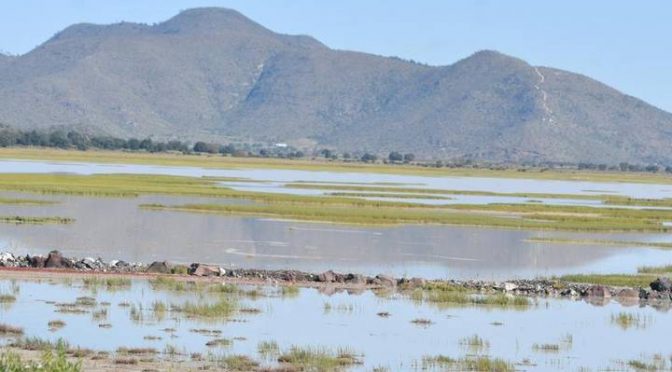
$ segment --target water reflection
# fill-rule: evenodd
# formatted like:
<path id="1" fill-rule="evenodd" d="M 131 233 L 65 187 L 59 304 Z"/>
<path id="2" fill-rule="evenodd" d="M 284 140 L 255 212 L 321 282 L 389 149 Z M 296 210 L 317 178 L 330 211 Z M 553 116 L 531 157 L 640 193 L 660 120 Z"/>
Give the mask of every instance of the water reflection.
<path id="1" fill-rule="evenodd" d="M 75 218 L 73 225 L 20 225 L 0 224 L 0 249 L 21 253 L 45 253 L 50 249 L 58 249 L 72 256 L 99 256 L 105 259 L 120 259 L 145 262 L 167 259 L 176 262 L 209 262 L 227 266 L 278 269 L 295 269 L 316 272 L 330 269 L 368 274 L 387 273 L 397 276 L 421 276 L 431 278 L 466 278 L 503 279 L 555 275 L 580 272 L 634 272 L 639 265 L 657 265 L 672 261 L 672 252 L 658 249 L 535 243 L 526 242 L 532 236 L 580 239 L 666 240 L 669 236 L 658 234 L 592 234 L 550 233 L 497 229 L 439 226 L 403 226 L 384 228 L 371 228 L 203 214 L 144 210 L 137 206 L 146 203 L 175 204 L 201 202 L 241 203 L 246 201 L 160 196 L 144 196 L 137 198 L 97 198 L 73 196 L 38 196 L 61 203 L 47 206 L 0 206 L 0 215 L 61 216 Z M 36 198 L 34 194 L 0 193 L 0 197 Z"/>
<path id="2" fill-rule="evenodd" d="M 277 288 L 266 287 L 259 290 L 263 295 L 255 299 L 242 299 L 242 304 L 263 310 L 258 314 L 240 314 L 233 317 L 241 321 L 204 321 L 185 317 L 168 311 L 163 318 L 155 317 L 151 309 L 155 301 L 178 305 L 187 300 L 198 301 L 198 295 L 192 292 L 180 293 L 153 290 L 147 282 L 135 281 L 131 288 L 113 292 L 102 290 L 92 292 L 75 281 L 74 286 L 32 282 L 18 282 L 17 302 L 0 313 L 4 323 L 23 327 L 26 335 L 55 340 L 62 337 L 72 344 L 100 350 L 113 351 L 120 347 L 150 347 L 161 351 L 167 345 L 173 345 L 178 351 L 207 353 L 209 348 L 204 345 L 213 338 L 190 329 L 219 330 L 222 336 L 235 341 L 225 351 L 232 354 L 246 354 L 258 360 L 257 346 L 260 341 L 275 341 L 283 351 L 294 345 L 332 348 L 347 347 L 364 354 L 364 364 L 357 370 L 368 370 L 381 365 L 392 370 L 407 370 L 424 356 L 443 355 L 458 357 L 466 353 L 460 341 L 474 335 L 488 342 L 487 354 L 514 362 L 530 361 L 522 370 L 577 370 L 582 367 L 591 369 L 618 368 L 619 362 L 660 354 L 667 358 L 670 352 L 669 345 L 663 341 L 672 331 L 672 314 L 651 308 L 624 307 L 612 302 L 599 307 L 580 301 L 539 299 L 537 304 L 526 310 L 499 309 L 476 307 L 439 308 L 417 304 L 399 296 L 381 298 L 368 291 L 358 295 L 339 293 L 328 295 L 312 289 L 302 289 L 298 296 L 289 298 L 280 297 Z M 104 322 L 111 324 L 110 328 L 100 328 L 90 312 L 99 309 L 98 305 L 85 314 L 54 313 L 54 302 L 71 302 L 81 296 L 93 296 L 98 303 L 109 302 L 107 317 Z M 623 313 L 646 320 L 645 326 L 624 328 L 614 323 L 613 318 Z M 64 320 L 67 325 L 55 332 L 48 331 L 47 321 L 54 319 Z M 424 328 L 410 323 L 417 318 L 431 319 L 432 325 Z M 544 352 L 534 345 L 559 345 L 558 352 Z M 6 293 L 13 284 L 2 279 L 0 289 Z M 380 312 L 389 312 L 389 317 L 376 316 Z M 130 303 L 131 307 L 118 307 L 121 302 Z M 173 332 L 165 333 L 165 328 L 173 328 Z M 331 311 L 325 311 L 325 304 L 329 304 Z M 156 335 L 161 339 L 146 339 Z"/>

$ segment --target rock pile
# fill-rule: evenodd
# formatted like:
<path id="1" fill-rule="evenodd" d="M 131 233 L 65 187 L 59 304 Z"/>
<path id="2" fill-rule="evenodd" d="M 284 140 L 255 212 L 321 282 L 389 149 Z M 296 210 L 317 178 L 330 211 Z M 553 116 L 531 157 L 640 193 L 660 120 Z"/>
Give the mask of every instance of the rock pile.
<path id="1" fill-rule="evenodd" d="M 48 269 L 63 269 L 98 272 L 180 274 L 204 277 L 223 277 L 270 282 L 301 283 L 317 283 L 357 288 L 371 287 L 409 289 L 421 288 L 429 282 L 420 278 L 396 278 L 381 274 L 371 277 L 353 273 L 343 274 L 331 270 L 318 274 L 289 270 L 226 269 L 219 266 L 193 262 L 190 266 L 174 265 L 166 261 L 155 261 L 148 265 L 140 263 L 130 263 L 119 260 L 113 260 L 107 263 L 100 258 L 92 258 L 88 257 L 80 259 L 64 257 L 59 251 L 50 251 L 47 256 L 37 255 L 17 256 L 8 252 L 0 252 L 0 267 Z M 649 288 L 623 288 L 579 283 L 575 283 L 546 279 L 528 279 L 499 282 L 475 280 L 437 280 L 429 283 L 461 287 L 470 291 L 485 293 L 505 293 L 528 296 L 575 297 L 587 298 L 596 301 L 607 301 L 611 298 L 617 298 L 621 301 L 672 301 L 672 281 L 668 278 L 662 277 L 652 281 Z"/>

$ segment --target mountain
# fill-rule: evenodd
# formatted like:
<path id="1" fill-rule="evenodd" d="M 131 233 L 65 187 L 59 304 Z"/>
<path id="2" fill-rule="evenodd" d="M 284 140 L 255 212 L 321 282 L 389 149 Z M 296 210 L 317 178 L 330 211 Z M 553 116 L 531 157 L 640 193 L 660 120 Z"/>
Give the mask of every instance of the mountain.
<path id="1" fill-rule="evenodd" d="M 672 138 L 672 115 L 584 76 L 552 68 L 533 66 L 521 60 L 493 51 L 480 51 L 450 66 L 429 66 L 393 58 L 330 49 L 309 36 L 276 34 L 231 9 L 201 8 L 182 12 L 170 20 L 154 25 L 123 23 L 111 25 L 78 24 L 67 28 L 30 52 L 16 57 L 0 56 L 0 122 L 19 128 L 68 127 L 118 136 L 276 142 L 287 142 L 298 146 L 334 148 L 341 151 L 414 152 L 418 157 L 440 159 L 465 158 L 502 162 L 549 161 L 608 163 L 672 163 L 672 153 L 667 150 Z"/>

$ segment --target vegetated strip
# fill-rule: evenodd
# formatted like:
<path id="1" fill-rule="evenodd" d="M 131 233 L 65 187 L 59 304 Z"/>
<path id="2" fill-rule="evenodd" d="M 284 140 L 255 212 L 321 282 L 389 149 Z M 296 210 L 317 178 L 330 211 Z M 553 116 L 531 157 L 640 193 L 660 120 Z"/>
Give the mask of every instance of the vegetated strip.
<path id="1" fill-rule="evenodd" d="M 168 209 L 228 214 L 247 214 L 294 219 L 344 223 L 385 225 L 410 223 L 445 224 L 525 229 L 583 231 L 621 231 L 662 232 L 670 230 L 661 222 L 672 221 L 672 211 L 655 209 L 640 210 L 627 208 L 597 208 L 585 206 L 542 205 L 536 204 L 509 204 L 430 206 L 422 204 L 327 196 L 308 196 L 240 191 L 223 187 L 214 181 L 200 178 L 169 176 L 116 174 L 110 175 L 10 174 L 1 174 L 0 179 L 0 190 L 42 193 L 53 193 L 104 196 L 135 196 L 143 194 L 157 194 L 199 196 L 250 200 L 261 203 L 256 205 L 194 205 L 169 207 L 161 205 L 147 206 L 156 209 Z"/>
<path id="2" fill-rule="evenodd" d="M 337 162 L 329 161 L 226 157 L 215 155 L 187 155 L 175 153 L 153 153 L 110 151 L 83 151 L 52 149 L 24 148 L 1 148 L 0 158 L 60 161 L 77 161 L 84 162 L 162 165 L 233 169 L 257 168 L 344 172 L 359 172 L 389 174 L 466 177 L 482 177 L 528 179 L 572 180 L 579 181 L 672 184 L 672 177 L 662 174 L 631 172 L 619 172 L 558 169 L 549 170 L 545 168 L 531 169 L 516 169 L 508 168 L 502 169 L 480 168 L 438 168 L 396 164 L 392 165 Z"/>
<path id="3" fill-rule="evenodd" d="M 37 217 L 15 216 L 0 216 L 0 223 L 13 224 L 18 224 L 16 225 L 25 224 L 70 224 L 75 222 L 75 220 L 71 218 L 54 216 L 50 217 Z"/>
<path id="4" fill-rule="evenodd" d="M 285 187 L 295 189 L 329 190 L 334 191 L 385 192 L 403 194 L 407 193 L 420 194 L 453 195 L 483 196 L 502 197 L 538 198 L 553 199 L 599 200 L 604 200 L 608 199 L 615 203 L 621 198 L 613 195 L 589 194 L 566 194 L 544 193 L 502 193 L 486 191 L 460 190 L 417 188 L 378 186 L 350 185 L 334 184 L 326 184 L 295 182 L 286 184 Z M 624 201 L 629 198 L 623 198 Z"/>
<path id="5" fill-rule="evenodd" d="M 558 213 L 562 208 L 553 213 L 543 213 L 535 212 L 534 206 L 524 206 L 513 208 L 517 215 L 490 213 L 480 213 L 476 211 L 447 208 L 442 209 L 434 208 L 376 206 L 372 207 L 364 205 L 357 208 L 349 208 L 342 206 L 325 204 L 321 205 L 312 205 L 307 203 L 299 205 L 277 203 L 277 204 L 230 205 L 212 204 L 190 204 L 180 205 L 144 204 L 142 208 L 157 210 L 167 210 L 187 212 L 214 213 L 230 215 L 248 215 L 312 221 L 353 224 L 376 225 L 413 224 L 439 224 L 524 229 L 580 231 L 667 231 L 668 227 L 663 226 L 656 215 L 643 214 L 630 217 L 622 217 L 605 213 L 593 215 L 570 215 Z M 482 208 L 483 212 L 504 210 L 508 209 L 493 206 L 492 208 Z M 672 213 L 667 213 L 667 219 L 672 219 Z M 527 209 L 532 211 L 524 213 Z"/>
<path id="6" fill-rule="evenodd" d="M 625 241 L 617 240 L 589 239 L 579 239 L 557 238 L 532 237 L 525 240 L 526 242 L 535 243 L 558 244 L 590 245 L 597 246 L 616 246 L 631 247 L 635 246 L 640 247 L 649 247 L 665 249 L 672 249 L 672 243 L 660 242 Z"/>
<path id="7" fill-rule="evenodd" d="M 58 204 L 58 201 L 45 200 L 33 199 L 11 198 L 0 198 L 0 205 L 9 205 L 32 206 L 40 206 Z"/>

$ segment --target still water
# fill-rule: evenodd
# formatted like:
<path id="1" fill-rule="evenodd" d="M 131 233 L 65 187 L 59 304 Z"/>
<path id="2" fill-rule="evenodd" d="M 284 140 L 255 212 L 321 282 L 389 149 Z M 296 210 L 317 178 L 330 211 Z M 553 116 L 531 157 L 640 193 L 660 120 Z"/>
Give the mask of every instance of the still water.
<path id="1" fill-rule="evenodd" d="M 338 293 L 326 294 L 313 289 L 303 289 L 295 297 L 282 297 L 276 287 L 258 288 L 262 295 L 254 299 L 241 298 L 241 305 L 261 310 L 260 314 L 238 314 L 228 321 L 204 321 L 186 317 L 169 311 L 161 318 L 151 311 L 153 302 L 159 301 L 171 304 L 180 304 L 187 300 L 208 301 L 193 292 L 178 293 L 152 289 L 147 281 L 134 281 L 132 287 L 112 292 L 101 290 L 93 292 L 77 282 L 71 284 L 1 280 L 0 288 L 3 294 L 18 290 L 17 302 L 0 308 L 0 319 L 4 323 L 23 327 L 26 335 L 56 340 L 63 337 L 73 345 L 114 352 L 118 347 L 150 347 L 161 351 L 168 344 L 183 352 L 244 354 L 263 361 L 257 353 L 257 344 L 262 341 L 276 341 L 282 352 L 292 346 L 307 347 L 348 348 L 363 355 L 363 363 L 355 370 L 370 370 L 374 367 L 386 367 L 390 370 L 413 370 L 423 356 L 445 355 L 455 358 L 470 354 L 477 354 L 498 357 L 517 364 L 517 370 L 564 370 L 620 368 L 629 360 L 648 360 L 658 353 L 668 360 L 672 350 L 666 340 L 672 331 L 672 312 L 648 307 L 624 307 L 616 303 L 595 306 L 582 301 L 540 299 L 526 310 L 476 307 L 439 308 L 414 302 L 398 295 L 380 297 L 369 291 L 359 294 Z M 82 314 L 56 313 L 54 302 L 74 302 L 78 296 L 93 296 L 99 304 Z M 221 337 L 233 340 L 233 345 L 215 350 L 204 345 L 211 337 L 189 331 L 193 329 L 221 330 Z M 475 350 L 460 344 L 462 340 L 475 335 L 487 342 L 487 347 Z M 628 326 L 619 325 L 611 318 L 622 313 L 631 315 L 639 321 Z M 55 319 L 65 320 L 66 327 L 54 332 L 48 331 L 47 321 Z M 534 345 L 550 344 L 559 346 L 557 351 L 540 351 Z M 433 324 L 424 328 L 410 322 L 419 318 L 429 319 Z M 92 311 L 107 308 L 107 317 L 93 320 Z M 377 312 L 389 312 L 391 316 L 384 318 L 377 316 Z M 111 328 L 99 328 L 99 323 L 109 323 Z M 147 340 L 145 336 L 155 336 L 161 339 Z M 120 307 L 119 303 L 128 303 L 129 307 Z M 165 328 L 175 329 L 166 333 Z"/>
<path id="2" fill-rule="evenodd" d="M 98 256 L 107 260 L 116 259 L 145 262 L 164 260 L 183 263 L 206 262 L 232 267 L 283 269 L 293 269 L 316 272 L 330 269 L 374 275 L 384 273 L 400 276 L 418 276 L 430 278 L 458 278 L 509 279 L 583 272 L 608 273 L 635 272 L 637 267 L 645 265 L 659 265 L 672 262 L 672 251 L 639 247 L 594 246 L 563 244 L 530 243 L 526 240 L 533 237 L 559 237 L 567 239 L 620 239 L 628 241 L 669 241 L 669 234 L 578 234 L 463 227 L 421 225 L 372 228 L 181 212 L 143 210 L 138 205 L 148 203 L 178 204 L 204 202 L 241 203 L 246 201 L 162 196 L 143 196 L 136 198 L 106 198 L 0 193 L 0 197 L 54 200 L 59 204 L 40 206 L 0 206 L 0 215 L 61 216 L 76 219 L 71 225 L 22 225 L 0 224 L 0 250 L 23 254 L 45 253 L 54 248 L 72 256 Z"/>

